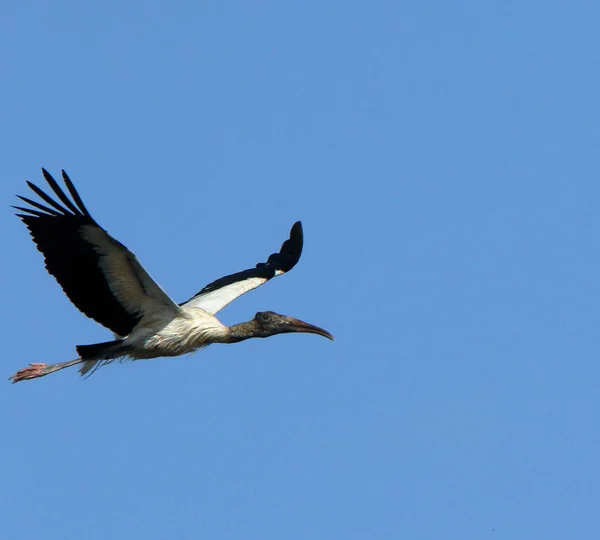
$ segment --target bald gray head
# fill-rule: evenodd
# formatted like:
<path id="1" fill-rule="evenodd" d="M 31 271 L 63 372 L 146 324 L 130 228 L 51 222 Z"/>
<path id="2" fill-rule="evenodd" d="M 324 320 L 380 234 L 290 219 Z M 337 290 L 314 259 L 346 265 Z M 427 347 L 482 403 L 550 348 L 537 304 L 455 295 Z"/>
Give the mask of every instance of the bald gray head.
<path id="1" fill-rule="evenodd" d="M 320 335 L 333 341 L 333 336 L 324 329 L 294 318 L 278 314 L 270 311 L 258 312 L 252 320 L 247 322 L 231 326 L 230 329 L 230 342 L 236 342 L 251 338 L 264 338 L 283 333 L 310 333 Z"/>

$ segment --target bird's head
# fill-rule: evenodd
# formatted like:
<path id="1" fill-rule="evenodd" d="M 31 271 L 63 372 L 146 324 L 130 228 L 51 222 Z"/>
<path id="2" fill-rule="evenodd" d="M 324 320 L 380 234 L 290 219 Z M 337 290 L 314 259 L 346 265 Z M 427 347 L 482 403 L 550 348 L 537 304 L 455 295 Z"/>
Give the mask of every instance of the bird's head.
<path id="1" fill-rule="evenodd" d="M 254 320 L 255 332 L 254 337 L 268 337 L 276 334 L 297 332 L 300 333 L 308 333 L 317 334 L 332 340 L 334 339 L 330 333 L 323 329 L 294 318 L 278 314 L 270 311 L 259 312 L 255 315 Z"/>

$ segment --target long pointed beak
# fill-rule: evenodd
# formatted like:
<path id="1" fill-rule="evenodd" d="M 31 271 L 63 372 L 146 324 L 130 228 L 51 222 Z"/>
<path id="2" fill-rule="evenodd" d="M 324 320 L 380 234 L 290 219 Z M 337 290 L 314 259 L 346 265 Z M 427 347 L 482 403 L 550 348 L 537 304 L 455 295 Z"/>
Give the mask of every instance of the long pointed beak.
<path id="1" fill-rule="evenodd" d="M 310 333 L 320 335 L 329 339 L 333 341 L 334 339 L 333 335 L 321 328 L 310 324 L 300 320 L 289 317 L 285 324 L 284 322 L 286 332 L 291 332 Z"/>

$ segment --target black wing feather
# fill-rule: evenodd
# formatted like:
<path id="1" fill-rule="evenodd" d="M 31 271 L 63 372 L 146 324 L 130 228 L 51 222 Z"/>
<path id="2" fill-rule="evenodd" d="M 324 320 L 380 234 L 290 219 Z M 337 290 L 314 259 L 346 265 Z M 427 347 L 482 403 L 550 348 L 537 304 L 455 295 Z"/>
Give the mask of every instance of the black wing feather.
<path id="1" fill-rule="evenodd" d="M 289 239 L 283 242 L 280 252 L 271 254 L 268 258 L 266 263 L 258 263 L 256 267 L 225 276 L 210 283 L 197 293 L 193 298 L 219 289 L 228 285 L 254 277 L 263 278 L 269 280 L 274 277 L 278 271 L 284 273 L 289 271 L 296 265 L 300 258 L 303 246 L 303 235 L 301 222 L 299 221 L 292 226 Z"/>
<path id="2" fill-rule="evenodd" d="M 42 169 L 43 175 L 47 182 L 51 188 L 61 201 L 69 210 L 75 214 L 79 214 L 81 213 L 69 199 L 52 176 L 43 168 Z"/>
<path id="3" fill-rule="evenodd" d="M 130 313 L 115 299 L 104 276 L 98 265 L 98 256 L 91 244 L 82 238 L 80 231 L 81 227 L 90 225 L 101 228 L 88 212 L 70 180 L 64 175 L 65 184 L 79 209 L 69 199 L 49 173 L 42 169 L 46 181 L 60 200 L 67 208 L 63 207 L 33 183 L 27 182 L 30 188 L 43 200 L 59 212 L 23 197 L 21 199 L 44 212 L 18 207 L 19 210 L 27 212 L 32 215 L 17 214 L 27 227 L 38 249 L 44 256 L 47 271 L 54 276 L 72 303 L 86 315 L 121 336 L 128 335 L 141 318 Z"/>
<path id="4" fill-rule="evenodd" d="M 62 176 L 66 186 L 70 193 L 73 199 L 85 216 L 91 217 L 88 211 L 71 180 L 65 171 L 61 169 Z"/>
<path id="5" fill-rule="evenodd" d="M 48 207 L 30 199 L 22 196 L 16 196 L 24 202 L 41 210 L 46 213 L 56 216 L 61 215 L 61 213 Z M 31 209 L 21 208 L 25 211 L 33 212 Z M 15 206 L 14 208 L 20 208 Z"/>
<path id="6" fill-rule="evenodd" d="M 46 215 L 44 212 L 32 209 L 30 209 L 18 206 L 12 206 L 13 209 L 19 210 L 23 212 L 27 212 L 27 214 L 16 214 L 18 218 L 29 217 L 31 215 L 39 217 L 42 217 Z"/>
<path id="7" fill-rule="evenodd" d="M 53 199 L 37 186 L 31 182 L 27 181 L 27 185 L 33 191 L 43 200 L 48 204 L 57 210 L 62 214 L 69 214 L 68 210 L 62 206 Z"/>

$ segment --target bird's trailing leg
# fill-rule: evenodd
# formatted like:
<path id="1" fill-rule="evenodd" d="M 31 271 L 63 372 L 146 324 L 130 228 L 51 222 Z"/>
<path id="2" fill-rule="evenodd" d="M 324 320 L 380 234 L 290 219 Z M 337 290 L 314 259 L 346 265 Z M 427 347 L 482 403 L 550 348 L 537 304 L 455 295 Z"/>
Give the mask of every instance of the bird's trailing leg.
<path id="1" fill-rule="evenodd" d="M 48 365 L 45 363 L 32 363 L 27 367 L 20 370 L 9 378 L 14 383 L 21 381 L 42 377 L 49 374 L 71 366 L 76 365 L 84 361 L 80 358 L 70 361 Z"/>

